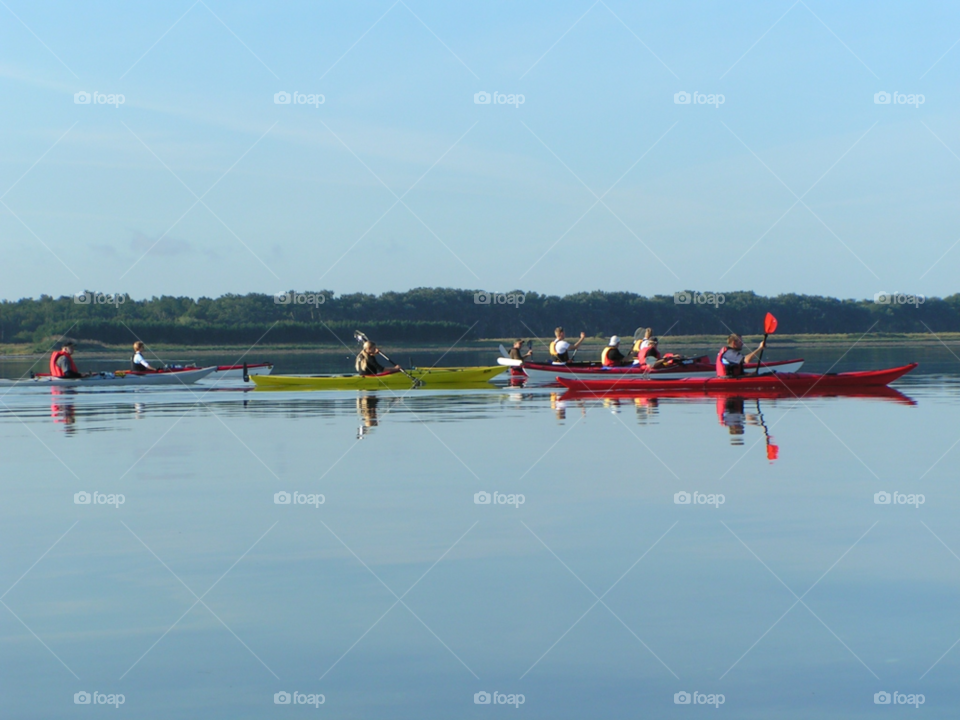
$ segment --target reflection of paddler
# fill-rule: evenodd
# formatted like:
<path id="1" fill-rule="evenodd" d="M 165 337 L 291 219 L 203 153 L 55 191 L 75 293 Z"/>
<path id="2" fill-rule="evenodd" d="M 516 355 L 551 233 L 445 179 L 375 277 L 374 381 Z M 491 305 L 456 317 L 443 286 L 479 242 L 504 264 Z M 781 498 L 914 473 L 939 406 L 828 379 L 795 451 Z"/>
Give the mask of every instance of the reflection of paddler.
<path id="1" fill-rule="evenodd" d="M 369 429 L 378 426 L 377 405 L 379 401 L 379 397 L 375 395 L 362 395 L 357 398 L 356 404 L 358 413 L 360 416 L 364 427 Z"/>
<path id="2" fill-rule="evenodd" d="M 641 422 L 649 416 L 655 416 L 658 412 L 659 399 L 654 397 L 649 398 L 645 397 L 635 397 L 634 402 L 638 418 Z"/>
<path id="3" fill-rule="evenodd" d="M 55 402 L 51 404 L 51 416 L 55 424 L 64 424 L 68 433 L 72 433 L 76 430 L 73 426 L 76 422 L 75 406 L 71 403 L 66 403 L 62 404 Z M 54 396 L 62 394 L 61 388 L 52 388 Z"/>
<path id="4" fill-rule="evenodd" d="M 727 427 L 731 436 L 740 436 L 744 435 L 745 414 L 744 409 L 744 399 L 740 397 L 719 397 L 716 403 L 718 419 L 721 425 Z M 742 436 L 733 439 L 734 444 L 743 444 Z"/>
<path id="5" fill-rule="evenodd" d="M 566 419 L 566 412 L 567 402 L 559 399 L 560 397 L 560 393 L 551 392 L 550 397 L 550 406 L 555 412 L 558 420 L 562 420 Z"/>
<path id="6" fill-rule="evenodd" d="M 603 398 L 603 404 L 605 408 L 610 409 L 613 414 L 619 414 L 620 410 L 620 400 L 617 398 Z"/>

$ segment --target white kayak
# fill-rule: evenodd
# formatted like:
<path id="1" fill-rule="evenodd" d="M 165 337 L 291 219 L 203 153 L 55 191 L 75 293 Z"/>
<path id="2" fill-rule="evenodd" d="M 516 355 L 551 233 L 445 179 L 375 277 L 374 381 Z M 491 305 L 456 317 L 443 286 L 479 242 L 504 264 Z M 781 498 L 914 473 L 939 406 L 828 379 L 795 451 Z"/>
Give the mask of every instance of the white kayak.
<path id="1" fill-rule="evenodd" d="M 4 384 L 11 384 L 18 387 L 28 387 L 47 386 L 80 388 L 97 387 L 106 387 L 177 386 L 190 385 L 206 377 L 216 371 L 216 365 L 204 368 L 196 368 L 148 373 L 143 373 L 128 371 L 96 373 L 90 376 L 81 378 L 66 378 L 44 375 L 17 381 L 9 381 Z"/>

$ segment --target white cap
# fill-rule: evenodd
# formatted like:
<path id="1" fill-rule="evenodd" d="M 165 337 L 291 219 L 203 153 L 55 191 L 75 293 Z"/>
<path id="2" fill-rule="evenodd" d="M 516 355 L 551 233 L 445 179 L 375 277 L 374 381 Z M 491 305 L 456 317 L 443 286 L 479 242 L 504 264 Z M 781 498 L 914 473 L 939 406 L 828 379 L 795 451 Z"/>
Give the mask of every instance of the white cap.
<path id="1" fill-rule="evenodd" d="M 615 335 L 610 338 L 608 345 L 612 347 L 615 346 L 619 345 L 620 341 L 620 337 Z"/>

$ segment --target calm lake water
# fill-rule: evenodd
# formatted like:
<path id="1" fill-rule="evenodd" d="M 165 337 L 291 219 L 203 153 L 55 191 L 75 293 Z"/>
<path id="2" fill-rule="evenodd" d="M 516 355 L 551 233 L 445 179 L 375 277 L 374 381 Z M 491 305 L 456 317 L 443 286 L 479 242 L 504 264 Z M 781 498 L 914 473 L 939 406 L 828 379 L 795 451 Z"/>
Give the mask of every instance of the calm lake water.
<path id="1" fill-rule="evenodd" d="M 461 717 L 602 718 L 673 717 L 720 713 L 739 718 L 875 717 L 886 695 L 938 717 L 951 716 L 960 703 L 960 462 L 960 361 L 944 348 L 909 351 L 850 351 L 834 371 L 922 362 L 919 369 L 896 384 L 903 397 L 747 401 L 741 410 L 709 399 L 567 401 L 549 389 L 335 393 L 258 393 L 238 383 L 216 389 L 67 392 L 0 388 L 0 447 L 3 481 L 0 634 L 3 717 L 59 718 L 118 713 L 139 718 L 457 718 Z M 270 353 L 280 372 L 349 369 L 347 360 Z M 806 351 L 809 370 L 828 370 L 843 350 Z M 490 362 L 489 355 L 452 352 L 442 364 Z M 0 375 L 15 378 L 30 363 L 0 362 Z"/>

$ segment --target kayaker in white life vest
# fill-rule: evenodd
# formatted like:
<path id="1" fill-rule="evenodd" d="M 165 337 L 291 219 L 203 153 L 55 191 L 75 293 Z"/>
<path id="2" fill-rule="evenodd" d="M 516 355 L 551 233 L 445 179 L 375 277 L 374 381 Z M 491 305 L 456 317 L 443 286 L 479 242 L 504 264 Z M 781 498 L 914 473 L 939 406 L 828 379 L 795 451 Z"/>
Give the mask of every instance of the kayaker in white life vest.
<path id="1" fill-rule="evenodd" d="M 142 353 L 145 348 L 143 341 L 136 341 L 133 345 L 134 354 L 131 361 L 131 369 L 135 372 L 157 372 L 144 358 Z"/>
<path id="2" fill-rule="evenodd" d="M 731 334 L 727 340 L 727 344 L 719 351 L 716 362 L 717 377 L 738 377 L 744 375 L 744 365 L 752 360 L 765 346 L 765 342 L 761 342 L 757 349 L 746 355 L 742 355 L 743 345 L 743 339 L 737 334 Z"/>
<path id="3" fill-rule="evenodd" d="M 566 363 L 570 361 L 570 350 L 576 351 L 582 343 L 586 336 L 585 332 L 581 332 L 579 340 L 573 344 L 569 343 L 565 338 L 565 333 L 563 327 L 557 327 L 555 330 L 555 340 L 550 343 L 549 350 L 554 363 Z"/>

